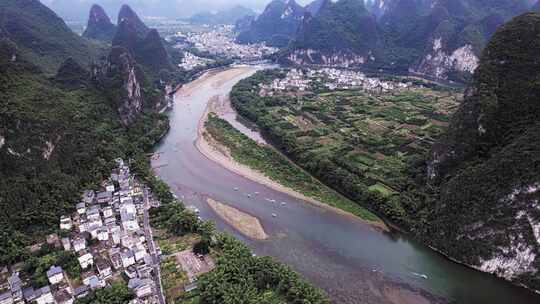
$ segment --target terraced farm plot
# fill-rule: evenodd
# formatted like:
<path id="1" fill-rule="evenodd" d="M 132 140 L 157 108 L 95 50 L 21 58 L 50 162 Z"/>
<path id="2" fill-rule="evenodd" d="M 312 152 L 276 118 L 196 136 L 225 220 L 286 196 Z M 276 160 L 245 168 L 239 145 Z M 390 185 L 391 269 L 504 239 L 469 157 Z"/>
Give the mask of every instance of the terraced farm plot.
<path id="1" fill-rule="evenodd" d="M 391 196 L 400 190 L 399 178 L 410 156 L 424 154 L 448 124 L 448 117 L 457 106 L 460 95 L 448 92 L 437 92 L 423 88 L 416 88 L 387 95 L 369 95 L 359 91 L 344 91 L 315 94 L 294 98 L 275 96 L 271 98 L 285 98 L 287 102 L 270 102 L 271 106 L 265 106 L 266 117 L 265 118 L 297 141 L 304 155 L 312 152 L 329 154 L 339 162 L 343 168 L 362 177 L 370 191 L 375 191 L 384 196 Z"/>

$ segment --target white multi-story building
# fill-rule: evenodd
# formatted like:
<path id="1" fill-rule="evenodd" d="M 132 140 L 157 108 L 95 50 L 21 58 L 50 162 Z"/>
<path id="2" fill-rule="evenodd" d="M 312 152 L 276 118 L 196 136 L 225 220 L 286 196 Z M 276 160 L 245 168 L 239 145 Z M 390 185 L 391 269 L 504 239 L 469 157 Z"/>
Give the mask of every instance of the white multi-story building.
<path id="1" fill-rule="evenodd" d="M 78 260 L 81 266 L 81 268 L 85 269 L 93 265 L 93 258 L 92 254 L 88 253 L 86 253 L 84 254 L 78 258 Z"/>
<path id="2" fill-rule="evenodd" d="M 51 285 L 59 284 L 64 278 L 64 276 L 62 268 L 58 266 L 51 266 L 49 270 L 46 273 L 48 279 Z"/>
<path id="3" fill-rule="evenodd" d="M 60 220 L 60 229 L 65 230 L 71 230 L 73 223 L 72 224 L 72 219 L 68 216 L 62 216 Z"/>

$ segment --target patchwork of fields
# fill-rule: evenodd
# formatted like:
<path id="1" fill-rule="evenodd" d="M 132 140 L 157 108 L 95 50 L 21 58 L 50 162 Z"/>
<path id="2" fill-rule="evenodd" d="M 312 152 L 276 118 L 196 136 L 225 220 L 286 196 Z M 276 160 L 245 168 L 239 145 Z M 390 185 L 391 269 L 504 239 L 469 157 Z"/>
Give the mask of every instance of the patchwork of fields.
<path id="1" fill-rule="evenodd" d="M 262 128 L 263 132 L 301 166 L 329 185 L 356 201 L 369 201 L 371 205 L 376 201 L 390 206 L 375 209 L 384 211 L 390 207 L 392 215 L 403 214 L 402 206 L 392 197 L 406 189 L 411 180 L 406 172 L 412 163 L 422 158 L 430 149 L 435 140 L 442 134 L 448 125 L 450 115 L 456 110 L 462 95 L 459 91 L 441 86 L 431 86 L 415 85 L 390 92 L 379 94 L 356 89 L 336 91 L 298 92 L 284 90 L 275 92 L 270 96 L 262 96 L 254 92 L 261 83 L 267 83 L 275 79 L 275 72 L 263 72 L 239 84 L 232 93 L 232 101 L 239 113 L 254 121 Z"/>

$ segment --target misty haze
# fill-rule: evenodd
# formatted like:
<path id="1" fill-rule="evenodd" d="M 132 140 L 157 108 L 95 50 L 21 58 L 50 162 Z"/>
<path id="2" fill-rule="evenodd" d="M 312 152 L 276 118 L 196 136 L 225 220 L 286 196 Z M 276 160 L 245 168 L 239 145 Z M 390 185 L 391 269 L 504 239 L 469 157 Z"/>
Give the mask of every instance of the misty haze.
<path id="1" fill-rule="evenodd" d="M 263 10 L 266 4 L 268 4 L 266 0 L 123 0 L 45 0 L 40 1 L 47 5 L 63 18 L 70 21 L 80 21 L 86 19 L 90 8 L 92 4 L 99 4 L 106 10 L 108 14 L 113 15 L 119 10 L 122 4 L 127 4 L 139 12 L 140 16 L 151 17 L 184 18 L 203 11 L 214 12 L 220 10 L 225 10 L 239 5 L 259 12 Z M 298 2 L 301 4 L 307 4 L 307 0 Z"/>

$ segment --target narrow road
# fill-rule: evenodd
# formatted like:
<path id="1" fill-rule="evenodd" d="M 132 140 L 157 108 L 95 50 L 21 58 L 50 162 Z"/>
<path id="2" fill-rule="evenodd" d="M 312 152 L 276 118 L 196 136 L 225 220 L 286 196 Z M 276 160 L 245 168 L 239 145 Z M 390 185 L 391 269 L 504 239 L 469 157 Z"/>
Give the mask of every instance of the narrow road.
<path id="1" fill-rule="evenodd" d="M 152 231 L 150 224 L 150 219 L 148 210 L 151 208 L 148 196 L 148 190 L 145 186 L 143 190 L 144 200 L 144 206 L 143 210 L 144 226 L 145 237 L 148 244 L 149 249 L 152 260 L 152 266 L 154 270 L 154 278 L 155 285 L 157 290 L 155 292 L 158 298 L 160 304 L 166 304 L 165 298 L 163 293 L 163 289 L 161 279 L 160 263 L 160 259 L 158 255 L 154 241 Z"/>

